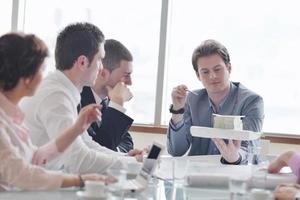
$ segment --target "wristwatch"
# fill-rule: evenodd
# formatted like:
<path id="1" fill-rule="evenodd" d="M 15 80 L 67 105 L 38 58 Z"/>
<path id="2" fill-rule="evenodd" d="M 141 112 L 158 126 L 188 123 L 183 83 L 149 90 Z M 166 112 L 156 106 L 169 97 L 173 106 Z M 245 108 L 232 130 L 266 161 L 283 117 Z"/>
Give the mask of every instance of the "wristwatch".
<path id="1" fill-rule="evenodd" d="M 184 107 L 179 109 L 180 110 L 174 110 L 173 108 L 173 104 L 171 104 L 169 109 L 170 113 L 175 114 L 183 114 L 185 110 L 184 111 Z"/>
<path id="2" fill-rule="evenodd" d="M 79 188 L 81 189 L 85 187 L 85 183 L 82 178 L 81 175 L 78 175 L 79 181 L 80 181 Z"/>

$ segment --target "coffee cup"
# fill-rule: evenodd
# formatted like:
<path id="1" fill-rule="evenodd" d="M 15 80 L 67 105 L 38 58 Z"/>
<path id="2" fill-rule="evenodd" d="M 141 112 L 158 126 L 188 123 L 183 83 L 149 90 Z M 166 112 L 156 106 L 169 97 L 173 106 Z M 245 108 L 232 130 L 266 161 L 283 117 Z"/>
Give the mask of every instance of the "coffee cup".
<path id="1" fill-rule="evenodd" d="M 134 179 L 141 170 L 142 166 L 142 163 L 134 162 L 130 163 L 127 163 L 127 179 Z"/>
<path id="2" fill-rule="evenodd" d="M 103 182 L 95 181 L 85 181 L 85 193 L 87 196 L 94 197 L 101 197 L 106 195 L 106 191 L 105 189 L 106 187 L 104 183 Z"/>

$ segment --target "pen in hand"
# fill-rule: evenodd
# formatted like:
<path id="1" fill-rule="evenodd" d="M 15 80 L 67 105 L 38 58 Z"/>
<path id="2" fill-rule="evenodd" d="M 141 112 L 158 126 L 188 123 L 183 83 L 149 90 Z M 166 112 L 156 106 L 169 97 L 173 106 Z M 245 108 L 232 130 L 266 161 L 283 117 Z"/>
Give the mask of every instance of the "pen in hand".
<path id="1" fill-rule="evenodd" d="M 191 93 L 197 96 L 198 96 L 198 94 L 190 90 L 186 89 L 185 88 L 186 91 Z"/>

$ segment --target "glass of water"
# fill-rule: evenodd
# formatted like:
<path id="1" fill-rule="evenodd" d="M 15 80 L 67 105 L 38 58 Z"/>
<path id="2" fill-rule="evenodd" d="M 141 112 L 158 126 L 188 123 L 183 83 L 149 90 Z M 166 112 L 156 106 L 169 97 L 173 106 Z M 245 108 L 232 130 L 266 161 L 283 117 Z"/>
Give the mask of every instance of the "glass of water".
<path id="1" fill-rule="evenodd" d="M 244 177 L 232 176 L 234 177 L 230 177 L 229 182 L 230 199 L 233 200 L 241 200 L 246 199 L 247 186 L 248 180 L 248 179 Z"/>
<path id="2" fill-rule="evenodd" d="M 262 150 L 261 141 L 259 141 L 258 140 L 257 145 L 252 146 L 250 144 L 248 147 L 248 165 L 250 169 L 251 178 L 251 182 L 250 184 L 252 188 L 260 188 L 265 189 L 266 187 L 267 177 L 268 171 L 267 173 L 267 168 L 269 163 L 266 156 L 267 155 L 263 155 Z"/>
<path id="3" fill-rule="evenodd" d="M 174 182 L 183 182 L 185 177 L 188 164 L 188 157 L 182 156 L 184 157 L 173 157 L 172 160 L 172 177 Z"/>

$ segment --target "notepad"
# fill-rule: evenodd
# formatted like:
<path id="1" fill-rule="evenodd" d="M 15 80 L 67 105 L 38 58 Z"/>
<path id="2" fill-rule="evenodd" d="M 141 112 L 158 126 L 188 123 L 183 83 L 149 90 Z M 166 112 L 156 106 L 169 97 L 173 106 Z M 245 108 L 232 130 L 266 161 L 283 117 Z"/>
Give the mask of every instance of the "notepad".
<path id="1" fill-rule="evenodd" d="M 254 132 L 246 130 L 239 130 L 227 129 L 213 128 L 197 126 L 191 126 L 190 131 L 192 136 L 196 137 L 209 138 L 220 138 L 224 139 L 243 140 L 255 140 L 260 138 L 262 134 L 258 132 Z"/>

